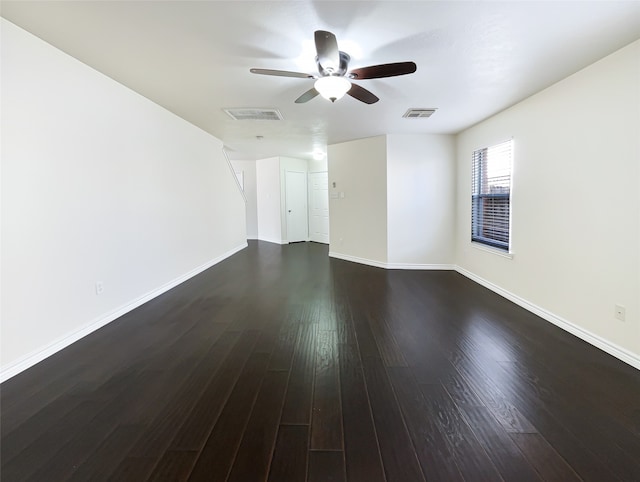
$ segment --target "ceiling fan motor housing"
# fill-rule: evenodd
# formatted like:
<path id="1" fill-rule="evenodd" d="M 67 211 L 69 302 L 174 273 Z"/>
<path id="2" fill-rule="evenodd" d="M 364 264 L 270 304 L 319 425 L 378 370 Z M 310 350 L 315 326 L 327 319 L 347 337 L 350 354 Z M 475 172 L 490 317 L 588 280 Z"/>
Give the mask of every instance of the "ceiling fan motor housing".
<path id="1" fill-rule="evenodd" d="M 337 70 L 335 70 L 331 67 L 327 68 L 323 67 L 320 63 L 318 56 L 316 56 L 316 62 L 318 69 L 319 73 L 323 76 L 333 75 L 336 76 L 343 76 L 347 72 L 350 59 L 350 56 L 346 53 L 340 50 L 339 55 L 339 66 Z"/>

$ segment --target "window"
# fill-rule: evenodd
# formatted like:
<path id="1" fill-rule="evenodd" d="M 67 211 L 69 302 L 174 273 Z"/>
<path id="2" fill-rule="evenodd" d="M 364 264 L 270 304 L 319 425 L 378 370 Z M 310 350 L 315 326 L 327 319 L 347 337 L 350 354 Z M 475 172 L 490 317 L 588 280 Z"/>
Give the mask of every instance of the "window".
<path id="1" fill-rule="evenodd" d="M 512 139 L 493 146 L 473 151 L 472 168 L 472 221 L 471 240 L 509 252 L 510 230 L 510 201 L 512 158 Z"/>

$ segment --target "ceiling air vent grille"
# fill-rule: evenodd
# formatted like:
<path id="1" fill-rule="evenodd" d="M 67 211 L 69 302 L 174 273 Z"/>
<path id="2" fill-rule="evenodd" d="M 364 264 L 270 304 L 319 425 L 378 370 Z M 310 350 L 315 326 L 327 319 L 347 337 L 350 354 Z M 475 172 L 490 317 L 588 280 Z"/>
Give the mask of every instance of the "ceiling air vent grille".
<path id="1" fill-rule="evenodd" d="M 232 108 L 228 109 L 223 109 L 232 119 L 237 120 L 284 120 L 281 114 L 277 109 L 261 108 Z"/>
<path id="2" fill-rule="evenodd" d="M 431 116 L 437 109 L 433 108 L 413 108 L 408 110 L 403 116 L 405 118 L 427 118 Z"/>

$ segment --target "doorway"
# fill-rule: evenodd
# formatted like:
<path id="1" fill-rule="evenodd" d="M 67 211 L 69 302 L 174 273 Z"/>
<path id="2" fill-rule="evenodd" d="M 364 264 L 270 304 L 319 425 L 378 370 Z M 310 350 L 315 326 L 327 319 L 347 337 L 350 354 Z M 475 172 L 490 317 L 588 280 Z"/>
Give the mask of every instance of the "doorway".
<path id="1" fill-rule="evenodd" d="M 307 241 L 309 236 L 308 221 L 307 180 L 307 176 L 305 172 L 289 171 L 285 171 L 285 205 L 287 242 L 292 242 Z"/>
<path id="2" fill-rule="evenodd" d="M 311 241 L 327 244 L 329 244 L 329 206 L 328 183 L 328 173 L 326 172 L 317 172 L 309 173 L 309 205 L 310 209 L 309 230 L 309 237 Z"/>

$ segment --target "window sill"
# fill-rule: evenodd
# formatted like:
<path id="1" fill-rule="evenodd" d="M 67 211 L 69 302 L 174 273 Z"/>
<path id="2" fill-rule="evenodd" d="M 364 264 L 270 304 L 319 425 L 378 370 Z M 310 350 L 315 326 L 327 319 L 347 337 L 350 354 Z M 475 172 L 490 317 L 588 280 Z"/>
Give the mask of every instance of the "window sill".
<path id="1" fill-rule="evenodd" d="M 471 246 L 476 249 L 490 253 L 509 259 L 513 259 L 513 253 L 504 251 L 499 249 L 488 246 L 481 243 L 471 242 Z"/>

